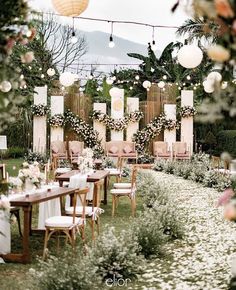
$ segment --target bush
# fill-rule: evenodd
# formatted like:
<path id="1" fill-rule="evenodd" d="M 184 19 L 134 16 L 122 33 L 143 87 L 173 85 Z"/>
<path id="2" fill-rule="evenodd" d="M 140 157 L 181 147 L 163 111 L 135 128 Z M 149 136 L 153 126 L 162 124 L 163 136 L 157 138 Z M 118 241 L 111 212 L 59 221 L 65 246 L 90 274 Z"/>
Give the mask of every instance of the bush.
<path id="1" fill-rule="evenodd" d="M 236 130 L 223 130 L 225 131 L 220 131 L 217 135 L 217 149 L 221 152 L 227 151 L 228 152 L 234 157 L 236 157 Z"/>
<path id="2" fill-rule="evenodd" d="M 144 153 L 143 155 L 140 155 L 139 154 L 137 163 L 140 164 L 149 164 L 154 162 L 154 156 L 153 156 L 148 153 Z"/>
<path id="3" fill-rule="evenodd" d="M 23 158 L 27 150 L 23 148 L 19 147 L 11 147 L 7 149 L 3 154 L 3 158 L 7 159 L 10 158 Z"/>
<path id="4" fill-rule="evenodd" d="M 38 289 L 43 290 L 88 290 L 92 289 L 92 285 L 94 281 L 95 277 L 95 269 L 96 268 L 92 267 L 83 260 L 81 258 L 75 257 L 68 253 L 61 257 L 50 257 L 47 262 L 39 261 L 36 269 L 30 269 L 29 271 L 32 278 L 32 282 Z"/>
<path id="5" fill-rule="evenodd" d="M 141 196 L 142 198 L 144 207 L 150 208 L 152 207 L 157 200 L 159 204 L 166 204 L 168 201 L 168 197 L 165 189 L 162 185 L 162 187 L 157 183 L 153 177 L 152 173 L 142 172 L 143 173 L 139 173 L 138 177 L 137 188 L 137 194 Z"/>
<path id="6" fill-rule="evenodd" d="M 184 233 L 184 228 L 183 223 L 181 219 L 178 214 L 178 211 L 175 205 L 171 202 L 170 202 L 166 205 L 160 205 L 156 202 L 153 208 L 153 209 L 155 213 L 156 219 L 158 219 L 161 224 L 162 228 L 162 232 L 166 235 L 171 239 L 180 239 L 183 237 Z"/>
<path id="7" fill-rule="evenodd" d="M 33 152 L 29 151 L 26 155 L 25 153 L 25 161 L 26 161 L 30 164 L 36 161 L 41 165 L 43 165 L 47 163 L 48 159 L 46 155 L 47 154 L 43 154 L 38 152 Z"/>
<path id="8" fill-rule="evenodd" d="M 125 279 L 130 278 L 135 278 L 137 274 L 141 273 L 141 266 L 140 266 L 142 259 L 141 257 L 137 255 L 139 252 L 139 247 L 137 242 L 134 238 L 131 232 L 126 231 L 122 231 L 120 235 L 118 236 L 115 235 L 115 231 L 113 227 L 107 227 L 102 234 L 98 238 L 94 247 L 90 249 L 86 258 L 89 262 L 89 264 L 93 265 L 96 269 L 96 274 L 104 281 L 110 278 L 121 278 Z"/>
<path id="9" fill-rule="evenodd" d="M 163 229 L 160 218 L 158 218 L 155 211 L 151 209 L 146 209 L 132 224 L 132 231 L 134 236 L 135 236 L 140 247 L 140 254 L 144 256 L 146 258 L 150 258 L 154 256 L 157 256 L 162 254 L 162 246 L 163 244 L 166 240 L 163 231 Z"/>

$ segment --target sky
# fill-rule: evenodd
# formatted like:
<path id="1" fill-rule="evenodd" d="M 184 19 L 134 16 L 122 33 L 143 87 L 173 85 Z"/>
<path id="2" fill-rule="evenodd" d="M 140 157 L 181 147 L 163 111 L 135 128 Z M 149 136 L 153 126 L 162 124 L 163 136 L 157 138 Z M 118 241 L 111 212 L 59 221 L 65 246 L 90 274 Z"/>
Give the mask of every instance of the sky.
<path id="1" fill-rule="evenodd" d="M 176 0 L 99 0 L 90 0 L 88 8 L 81 16 L 85 17 L 98 18 L 113 20 L 124 20 L 148 23 L 152 25 L 162 25 L 179 26 L 189 17 L 185 12 L 183 7 L 178 8 L 174 14 L 171 13 L 171 8 L 176 2 Z M 114 24 L 114 35 L 136 42 L 143 44 L 146 44 L 152 40 L 152 28 L 137 26 L 138 25 L 120 24 Z M 75 24 L 76 28 L 86 31 L 102 31 L 107 33 L 111 33 L 111 24 L 76 19 Z M 162 50 L 167 44 L 176 39 L 175 34 L 175 29 L 155 28 L 155 39 L 158 49 Z M 46 11 L 55 11 L 50 0 L 31 0 L 30 5 L 37 10 Z M 60 17 L 61 22 L 72 24 L 72 18 Z"/>

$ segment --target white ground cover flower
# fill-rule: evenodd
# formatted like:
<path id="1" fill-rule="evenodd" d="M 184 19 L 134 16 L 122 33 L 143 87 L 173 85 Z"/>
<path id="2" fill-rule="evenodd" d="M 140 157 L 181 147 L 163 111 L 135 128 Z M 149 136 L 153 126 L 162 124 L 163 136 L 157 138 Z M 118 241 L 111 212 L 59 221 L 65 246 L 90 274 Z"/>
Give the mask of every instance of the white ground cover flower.
<path id="1" fill-rule="evenodd" d="M 156 259 L 148 264 L 144 274 L 139 277 L 137 285 L 133 285 L 133 289 L 191 290 L 214 290 L 227 289 L 230 277 L 230 257 L 236 250 L 236 224 L 223 219 L 223 208 L 216 208 L 216 204 L 218 199 L 221 194 L 214 189 L 204 187 L 200 184 L 164 173 L 156 172 L 152 172 L 153 179 L 159 184 L 168 189 L 168 196 L 176 206 L 176 210 L 180 218 L 184 221 L 185 227 L 185 236 L 183 240 L 179 240 L 166 244 L 164 248 L 167 256 L 167 259 Z"/>

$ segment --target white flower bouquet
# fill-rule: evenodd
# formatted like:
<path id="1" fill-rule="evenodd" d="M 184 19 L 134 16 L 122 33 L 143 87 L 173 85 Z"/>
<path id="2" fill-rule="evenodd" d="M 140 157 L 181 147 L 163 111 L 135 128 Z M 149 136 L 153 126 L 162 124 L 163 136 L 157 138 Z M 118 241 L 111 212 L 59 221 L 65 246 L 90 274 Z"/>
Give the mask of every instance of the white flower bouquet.
<path id="1" fill-rule="evenodd" d="M 44 176 L 40 171 L 38 162 L 34 162 L 33 164 L 30 164 L 26 162 L 25 162 L 22 164 L 23 168 L 19 170 L 18 177 L 22 182 L 23 186 L 27 185 L 25 184 L 28 183 L 32 183 L 30 184 L 37 186 L 35 187 L 39 187 L 44 177 Z"/>

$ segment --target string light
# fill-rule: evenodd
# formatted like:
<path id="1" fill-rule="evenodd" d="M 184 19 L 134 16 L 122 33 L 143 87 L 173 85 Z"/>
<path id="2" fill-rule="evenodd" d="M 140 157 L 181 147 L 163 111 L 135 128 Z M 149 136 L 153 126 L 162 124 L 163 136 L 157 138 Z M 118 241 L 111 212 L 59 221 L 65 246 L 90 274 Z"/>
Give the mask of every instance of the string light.
<path id="1" fill-rule="evenodd" d="M 114 48 L 115 46 L 115 44 L 113 40 L 113 22 L 111 22 L 111 34 L 109 40 L 109 46 L 110 48 Z"/>
<path id="2" fill-rule="evenodd" d="M 71 43 L 74 44 L 78 41 L 78 38 L 76 37 L 74 25 L 74 17 L 72 18 L 73 22 L 72 35 L 72 36 L 70 40 Z"/>
<path id="3" fill-rule="evenodd" d="M 157 48 L 155 41 L 155 28 L 153 25 L 152 38 L 152 43 L 151 48 L 154 52 L 155 50 L 156 52 Z"/>

